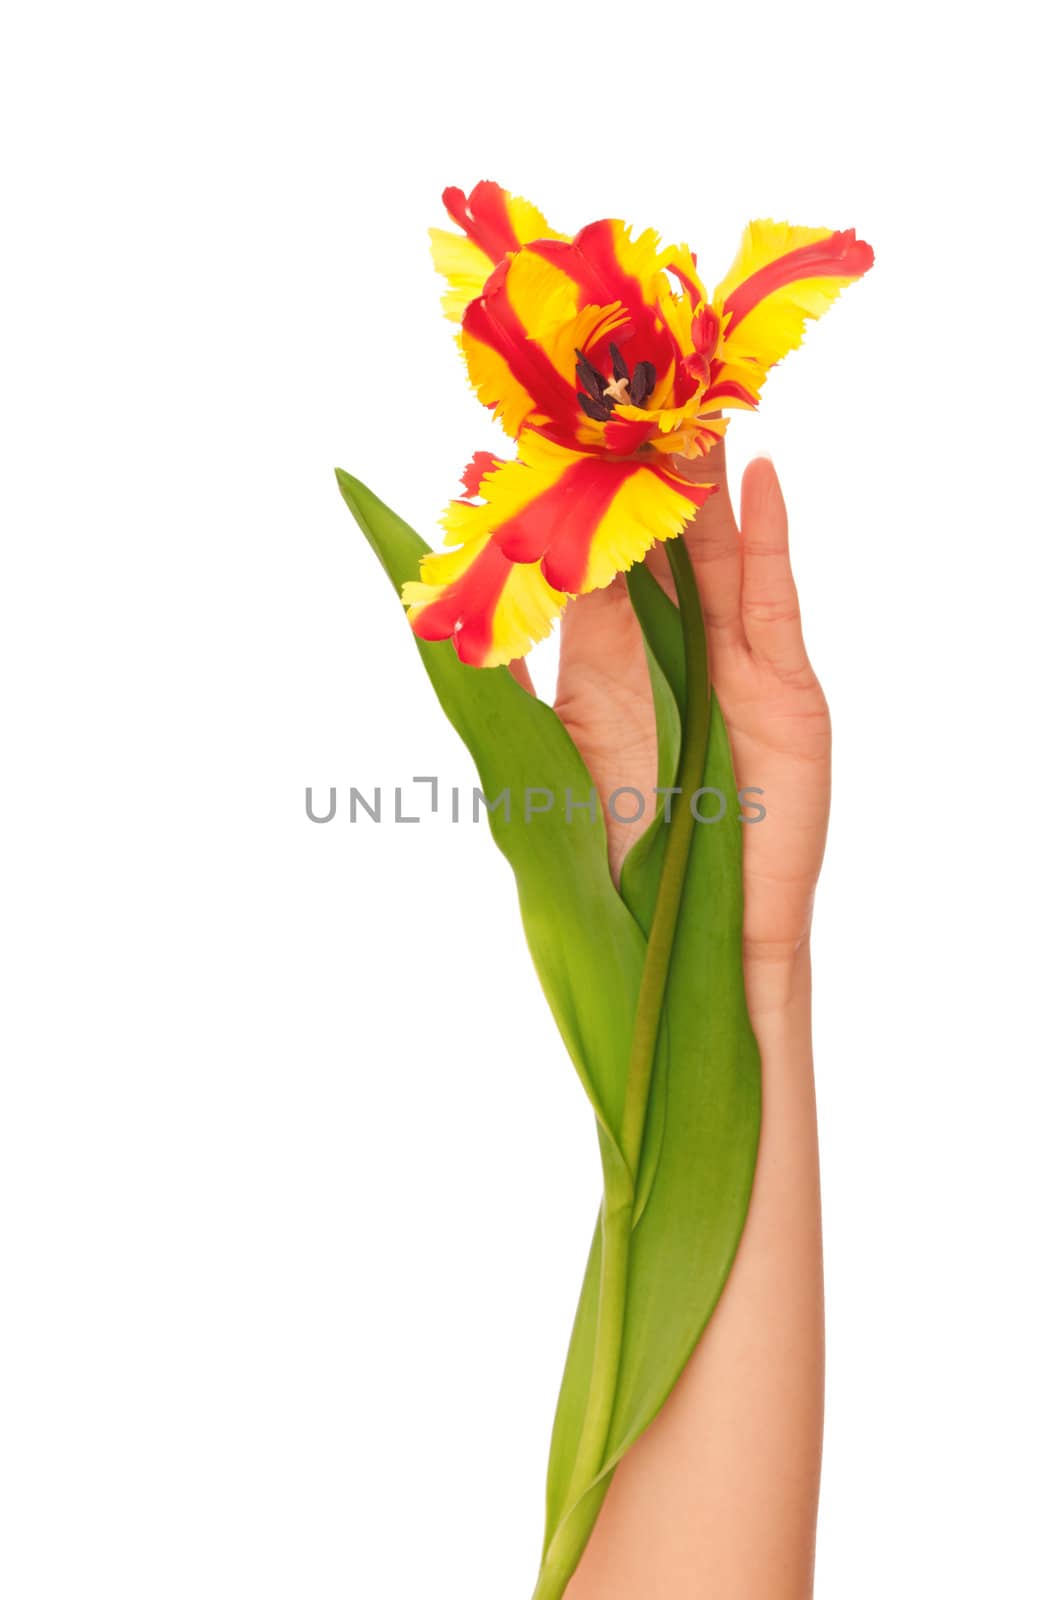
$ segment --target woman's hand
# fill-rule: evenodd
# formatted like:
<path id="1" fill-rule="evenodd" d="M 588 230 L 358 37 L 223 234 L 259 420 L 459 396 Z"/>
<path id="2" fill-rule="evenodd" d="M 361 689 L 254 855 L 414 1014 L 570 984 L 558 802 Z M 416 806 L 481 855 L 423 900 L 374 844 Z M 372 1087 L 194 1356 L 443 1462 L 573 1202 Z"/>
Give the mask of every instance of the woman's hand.
<path id="1" fill-rule="evenodd" d="M 746 970 L 752 1008 L 771 988 L 770 973 L 784 971 L 807 938 L 814 890 L 824 847 L 830 792 L 830 723 L 826 702 L 805 651 L 789 555 L 786 512 L 774 468 L 768 459 L 753 460 L 743 477 L 740 532 L 727 492 L 723 445 L 689 469 L 691 476 L 720 483 L 685 534 L 703 598 L 713 685 L 729 731 L 739 789 L 757 789 L 767 817 L 744 827 Z M 650 799 L 656 779 L 656 738 L 648 675 L 640 633 L 621 578 L 610 587 L 570 602 L 563 621 L 556 708 L 581 753 L 602 800 L 614 875 L 626 851 L 654 815 L 651 801 L 639 824 L 617 823 L 604 803 L 615 789 L 629 785 Z M 670 590 L 667 561 L 658 547 L 648 561 L 653 574 Z"/>
<path id="2" fill-rule="evenodd" d="M 746 997 L 761 1053 L 763 1100 L 761 1137 L 750 1209 L 734 1267 L 707 1329 L 660 1415 L 622 1459 L 566 1600 L 700 1600 L 711 1593 L 733 1600 L 808 1600 L 812 1594 L 823 1402 L 822 1258 L 814 1081 L 812 1068 L 808 932 L 829 807 L 830 725 L 825 700 L 805 653 L 788 550 L 786 514 L 773 466 L 764 458 L 749 465 L 742 485 L 740 530 L 724 487 L 709 499 L 686 534 L 703 601 L 713 684 L 729 731 L 739 789 L 759 788 L 766 818 L 743 827 Z M 586 762 L 603 804 L 615 789 L 628 785 L 649 797 L 656 779 L 655 727 L 641 635 L 621 580 L 570 604 L 564 620 L 556 707 Z M 605 811 L 613 873 L 642 828 L 619 823 Z M 723 448 L 691 470 L 724 484 Z M 667 585 L 668 563 L 659 549 L 651 553 L 650 568 Z"/>

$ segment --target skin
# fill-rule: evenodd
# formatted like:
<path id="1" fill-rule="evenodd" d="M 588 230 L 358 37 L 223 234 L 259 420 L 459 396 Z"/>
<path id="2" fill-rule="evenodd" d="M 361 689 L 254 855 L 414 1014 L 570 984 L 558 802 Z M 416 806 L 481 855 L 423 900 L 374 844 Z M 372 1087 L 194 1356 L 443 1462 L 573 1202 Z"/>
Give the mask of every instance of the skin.
<path id="1" fill-rule="evenodd" d="M 830 791 L 830 723 L 826 701 L 806 654 L 789 554 L 786 511 L 773 465 L 765 457 L 752 462 L 744 475 L 738 521 L 727 491 L 723 445 L 687 469 L 691 477 L 722 483 L 686 532 L 703 602 L 712 679 L 730 734 L 739 787 L 761 787 L 768 817 L 744 831 L 745 973 L 750 1013 L 763 1058 L 763 1126 L 751 1207 L 735 1266 L 710 1325 L 663 1411 L 619 1465 L 596 1529 L 565 1600 L 804 1600 L 812 1594 L 823 1408 L 823 1298 L 818 1155 L 811 1040 L 809 939 L 814 892 L 825 843 Z M 569 604 L 564 617 L 556 706 L 602 795 L 626 784 L 651 793 L 656 771 L 654 721 L 640 634 L 622 580 Z M 613 874 L 640 830 L 609 821 L 609 850 Z M 668 586 L 667 563 L 659 548 L 649 558 L 650 569 Z"/>

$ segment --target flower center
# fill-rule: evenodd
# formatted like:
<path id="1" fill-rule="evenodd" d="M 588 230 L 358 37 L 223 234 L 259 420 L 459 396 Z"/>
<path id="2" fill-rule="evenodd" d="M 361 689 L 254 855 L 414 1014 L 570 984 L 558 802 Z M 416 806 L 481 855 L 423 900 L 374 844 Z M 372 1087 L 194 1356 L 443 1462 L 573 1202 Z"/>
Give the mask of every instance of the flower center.
<path id="1" fill-rule="evenodd" d="M 612 365 L 612 375 L 608 379 L 591 363 L 583 351 L 576 349 L 576 373 L 583 390 L 577 394 L 578 401 L 585 414 L 593 420 L 607 421 L 616 404 L 642 406 L 656 385 L 656 369 L 650 361 L 640 361 L 631 373 L 624 358 L 615 343 L 609 343 L 609 354 Z"/>

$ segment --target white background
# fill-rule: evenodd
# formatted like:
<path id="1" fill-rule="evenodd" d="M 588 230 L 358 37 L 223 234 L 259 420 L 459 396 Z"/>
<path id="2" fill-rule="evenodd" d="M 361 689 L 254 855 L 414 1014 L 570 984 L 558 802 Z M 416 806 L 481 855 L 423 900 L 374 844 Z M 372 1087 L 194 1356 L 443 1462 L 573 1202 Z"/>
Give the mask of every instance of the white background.
<path id="1" fill-rule="evenodd" d="M 593 1130 L 526 959 L 511 882 L 483 827 L 344 823 L 342 790 L 433 773 L 467 788 L 473 769 L 434 701 L 392 594 L 337 495 L 331 469 L 347 466 L 428 534 L 470 453 L 496 437 L 465 385 L 425 246 L 443 185 L 491 176 L 536 200 L 563 229 L 608 213 L 692 243 L 711 282 L 752 214 L 861 230 L 879 262 L 768 384 L 762 414 L 732 428 L 733 465 L 769 449 L 788 493 L 809 640 L 836 717 L 836 809 L 816 925 L 816 1013 L 829 1289 L 830 1377 L 818 1592 L 822 1600 L 1060 1595 L 1058 878 L 1058 504 L 1053 482 L 1060 289 L 1053 52 L 1028 6 L 603 6 L 526 6 L 35 5 L 7 18 L 2 49 L 3 523 L 5 1053 L 2 1146 L 3 1593 L 12 1600 L 520 1598 L 532 1585 L 549 1423 L 596 1194 Z M 341 819 L 315 828 L 303 810 L 305 785 L 341 788 Z"/>

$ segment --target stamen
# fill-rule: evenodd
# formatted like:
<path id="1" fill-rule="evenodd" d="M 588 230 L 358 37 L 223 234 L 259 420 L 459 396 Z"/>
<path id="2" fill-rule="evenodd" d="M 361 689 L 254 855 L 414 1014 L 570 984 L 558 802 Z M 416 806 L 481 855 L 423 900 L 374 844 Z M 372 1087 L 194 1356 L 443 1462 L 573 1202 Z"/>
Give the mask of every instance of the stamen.
<path id="1" fill-rule="evenodd" d="M 635 367 L 630 386 L 632 404 L 641 407 L 656 385 L 656 371 L 653 363 L 646 361 L 640 361 Z"/>
<path id="2" fill-rule="evenodd" d="M 629 371 L 625 358 L 615 343 L 609 343 L 609 353 L 613 371 L 611 379 L 607 380 L 581 349 L 576 348 L 576 376 L 585 393 L 577 392 L 577 398 L 584 413 L 593 420 L 606 422 L 616 405 L 642 405 L 656 385 L 656 370 L 652 362 L 643 361 L 636 364 L 633 376 Z"/>
<path id="3" fill-rule="evenodd" d="M 584 412 L 589 418 L 602 422 L 608 422 L 614 402 L 610 399 L 597 399 L 583 393 L 577 393 L 577 399 Z"/>
<path id="4" fill-rule="evenodd" d="M 591 396 L 600 400 L 606 387 L 606 379 L 590 362 L 584 353 L 577 348 L 576 352 L 577 360 L 576 368 L 578 378 L 586 390 Z"/>

